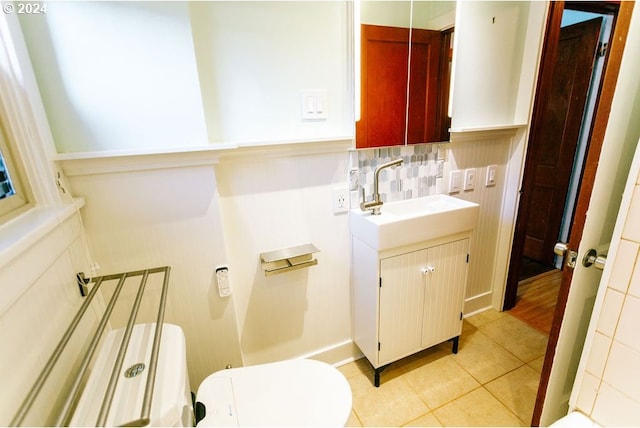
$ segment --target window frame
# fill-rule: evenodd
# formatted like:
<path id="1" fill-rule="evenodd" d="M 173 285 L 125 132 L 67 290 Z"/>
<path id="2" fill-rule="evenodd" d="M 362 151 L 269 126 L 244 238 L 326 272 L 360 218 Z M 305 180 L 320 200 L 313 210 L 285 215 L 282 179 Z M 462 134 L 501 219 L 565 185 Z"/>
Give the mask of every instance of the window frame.
<path id="1" fill-rule="evenodd" d="M 33 206 L 33 198 L 25 170 L 18 156 L 17 148 L 6 124 L 6 116 L 4 108 L 0 99 L 0 152 L 7 172 L 10 178 L 14 193 L 13 195 L 0 199 L 0 225 L 26 211 Z"/>
<path id="2" fill-rule="evenodd" d="M 12 228 L 9 225 L 31 212 L 40 212 L 66 204 L 57 185 L 57 179 L 62 173 L 53 162 L 56 152 L 37 84 L 18 18 L 16 14 L 0 14 L 0 126 L 4 130 L 5 147 L 1 150 L 6 162 L 10 156 L 9 172 L 13 183 L 17 189 L 18 196 L 12 204 L 17 204 L 5 214 L 0 213 L 0 233 Z"/>

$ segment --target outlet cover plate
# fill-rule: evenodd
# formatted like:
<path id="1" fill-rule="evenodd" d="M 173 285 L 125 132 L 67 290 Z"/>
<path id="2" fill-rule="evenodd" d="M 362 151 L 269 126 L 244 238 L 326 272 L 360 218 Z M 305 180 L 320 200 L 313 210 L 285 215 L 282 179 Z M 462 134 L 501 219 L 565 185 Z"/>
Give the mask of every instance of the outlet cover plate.
<path id="1" fill-rule="evenodd" d="M 350 193 L 347 188 L 337 188 L 333 190 L 332 196 L 333 210 L 334 214 L 344 213 L 349 210 Z"/>

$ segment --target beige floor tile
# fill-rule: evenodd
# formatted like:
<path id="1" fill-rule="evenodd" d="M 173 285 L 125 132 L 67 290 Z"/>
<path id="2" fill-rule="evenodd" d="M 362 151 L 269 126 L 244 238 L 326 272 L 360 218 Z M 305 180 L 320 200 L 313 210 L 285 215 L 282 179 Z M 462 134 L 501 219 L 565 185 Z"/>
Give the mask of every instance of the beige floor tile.
<path id="1" fill-rule="evenodd" d="M 364 373 L 368 372 L 372 372 L 372 368 L 365 358 L 361 358 L 353 362 L 338 367 L 338 370 L 347 378 Z"/>
<path id="2" fill-rule="evenodd" d="M 480 387 L 458 399 L 432 412 L 444 426 L 472 427 L 473 426 L 490 426 L 494 427 L 503 426 L 525 426 L 518 418 L 484 388 Z"/>
<path id="3" fill-rule="evenodd" d="M 544 355 L 528 363 L 528 365 L 538 372 L 539 374 L 540 372 L 541 374 L 544 363 L 545 356 Z"/>
<path id="4" fill-rule="evenodd" d="M 477 327 L 507 316 L 507 312 L 500 312 L 493 309 L 488 310 L 467 318 L 465 318 L 465 321 L 474 326 Z"/>
<path id="5" fill-rule="evenodd" d="M 422 416 L 410 422 L 403 426 L 412 427 L 442 427 L 442 424 L 438 420 L 431 412 L 427 414 Z"/>
<path id="6" fill-rule="evenodd" d="M 546 335 L 512 316 L 505 316 L 478 327 L 477 328 L 524 362 L 529 362 L 544 355 L 546 351 L 547 337 Z"/>
<path id="7" fill-rule="evenodd" d="M 523 365 L 524 363 L 479 330 L 468 336 L 461 345 L 458 354 L 453 357 L 457 363 L 465 369 L 477 380 L 482 384 L 486 383 Z"/>
<path id="8" fill-rule="evenodd" d="M 363 425 L 353 411 L 352 411 L 346 425 L 348 427 L 362 427 Z"/>
<path id="9" fill-rule="evenodd" d="M 540 376 L 538 372 L 527 365 L 525 365 L 485 385 L 486 389 L 496 397 L 508 408 L 520 418 L 523 422 L 527 423 L 531 422 Z"/>
<path id="10" fill-rule="evenodd" d="M 465 320 L 463 323 L 463 326 L 459 341 L 459 347 L 462 347 L 467 340 L 472 337 L 479 331 L 477 327 L 470 323 Z M 443 347 L 443 344 L 439 345 Z M 448 351 L 451 351 L 450 347 Z"/>
<path id="11" fill-rule="evenodd" d="M 451 355 L 434 361 L 411 372 L 406 375 L 407 381 L 415 390 L 429 407 L 432 409 L 442 405 L 476 388 L 481 385 L 459 365 L 455 361 Z"/>
<path id="12" fill-rule="evenodd" d="M 429 409 L 403 378 L 397 378 L 383 383 L 377 388 L 371 385 L 367 390 L 359 390 L 353 397 L 353 409 L 364 426 L 399 426 L 409 422 L 429 412 Z"/>
<path id="13" fill-rule="evenodd" d="M 347 381 L 349 382 L 351 389 L 353 398 L 367 394 L 372 389 L 370 388 L 375 388 L 373 384 L 373 376 L 372 372 L 370 373 L 364 372 L 347 377 Z"/>
<path id="14" fill-rule="evenodd" d="M 526 426 L 530 421 L 546 346 L 546 336 L 506 313 L 487 311 L 464 321 L 458 355 L 451 354 L 451 342 L 446 342 L 391 364 L 381 375 L 381 387 L 375 388 L 373 384 L 373 368 L 365 358 L 346 364 L 339 368 L 351 385 L 353 397 L 353 409 L 348 426 Z"/>
<path id="15" fill-rule="evenodd" d="M 435 346 L 427 349 L 405 358 L 393 364 L 389 369 L 395 366 L 399 370 L 405 373 L 411 372 L 414 370 L 429 364 L 446 356 L 451 354 L 451 346 L 450 342 L 446 342 L 441 345 Z M 383 372 L 383 379 L 386 371 Z"/>

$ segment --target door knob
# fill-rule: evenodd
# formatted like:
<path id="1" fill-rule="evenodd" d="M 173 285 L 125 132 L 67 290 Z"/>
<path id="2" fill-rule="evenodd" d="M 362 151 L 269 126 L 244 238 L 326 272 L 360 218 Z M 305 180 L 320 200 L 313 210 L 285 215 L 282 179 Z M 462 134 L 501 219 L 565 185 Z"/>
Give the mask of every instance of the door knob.
<path id="1" fill-rule="evenodd" d="M 576 261 L 578 257 L 578 253 L 575 251 L 569 249 L 569 244 L 567 243 L 559 242 L 554 245 L 554 253 L 561 257 L 567 256 L 565 265 L 570 268 L 575 268 Z"/>
<path id="2" fill-rule="evenodd" d="M 554 254 L 555 254 L 559 256 L 564 256 L 568 249 L 568 244 L 566 243 L 561 242 L 557 242 L 554 247 Z"/>
<path id="3" fill-rule="evenodd" d="M 584 267 L 589 267 L 593 265 L 596 269 L 603 270 L 607 259 L 606 255 L 598 255 L 596 249 L 590 249 L 585 254 L 583 258 L 582 263 Z"/>

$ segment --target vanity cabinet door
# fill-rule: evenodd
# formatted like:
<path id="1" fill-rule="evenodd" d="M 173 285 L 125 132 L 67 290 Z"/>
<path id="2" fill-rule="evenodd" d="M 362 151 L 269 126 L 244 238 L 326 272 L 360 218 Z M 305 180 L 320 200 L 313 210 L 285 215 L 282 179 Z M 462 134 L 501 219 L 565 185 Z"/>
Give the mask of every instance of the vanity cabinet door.
<path id="1" fill-rule="evenodd" d="M 428 249 L 417 251 L 387 258 L 380 260 L 379 317 L 379 332 L 378 337 L 379 343 L 378 364 L 382 365 L 391 362 L 420 350 L 422 339 L 422 322 L 425 298 L 424 289 L 424 276 L 422 271 L 424 267 Z"/>
<path id="2" fill-rule="evenodd" d="M 462 318 L 466 280 L 467 278 L 469 239 L 464 239 L 429 248 L 427 252 L 424 293 L 424 314 L 422 320 L 422 348 L 426 348 L 460 335 L 462 327 Z"/>

